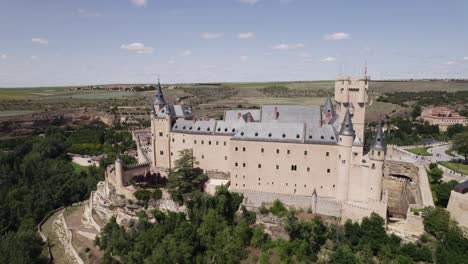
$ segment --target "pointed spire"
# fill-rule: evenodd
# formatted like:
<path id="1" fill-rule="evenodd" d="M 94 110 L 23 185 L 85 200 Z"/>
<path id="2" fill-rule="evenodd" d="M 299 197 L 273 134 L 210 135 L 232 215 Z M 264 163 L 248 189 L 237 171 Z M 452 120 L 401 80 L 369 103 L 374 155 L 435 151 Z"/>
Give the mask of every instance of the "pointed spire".
<path id="1" fill-rule="evenodd" d="M 384 136 L 382 128 L 381 121 L 379 121 L 379 123 L 376 128 L 376 133 L 374 141 L 371 145 L 370 148 L 376 150 L 385 150 L 386 148 L 384 141 Z"/>
<path id="2" fill-rule="evenodd" d="M 158 82 L 156 87 L 156 91 L 154 103 L 152 104 L 157 105 L 165 105 L 167 104 L 165 100 L 163 95 L 162 90 L 160 83 L 159 76 L 158 78 Z"/>
<path id="3" fill-rule="evenodd" d="M 324 111 L 325 116 L 328 113 L 330 113 L 331 117 L 335 116 L 335 113 L 331 99 L 328 93 L 327 96 L 323 109 Z"/>
<path id="4" fill-rule="evenodd" d="M 350 113 L 349 110 L 349 108 L 347 108 L 346 111 L 345 116 L 343 120 L 343 122 L 341 126 L 340 135 L 350 136 L 354 136 L 355 134 L 353 127 L 353 126 Z"/>

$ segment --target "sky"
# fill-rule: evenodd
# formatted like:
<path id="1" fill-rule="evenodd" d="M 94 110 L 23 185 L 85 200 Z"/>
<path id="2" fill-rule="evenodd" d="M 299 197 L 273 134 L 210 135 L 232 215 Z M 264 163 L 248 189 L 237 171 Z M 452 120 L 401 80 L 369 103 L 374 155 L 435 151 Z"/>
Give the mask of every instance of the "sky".
<path id="1" fill-rule="evenodd" d="M 277 81 L 334 79 L 337 75 L 363 75 L 367 63 L 367 73 L 373 79 L 444 78 L 468 78 L 468 0 L 394 0 L 390 1 L 362 0 L 131 0 L 0 0 L 0 87 L 55 86 L 125 83 L 152 83 L 159 77 L 163 83 Z"/>

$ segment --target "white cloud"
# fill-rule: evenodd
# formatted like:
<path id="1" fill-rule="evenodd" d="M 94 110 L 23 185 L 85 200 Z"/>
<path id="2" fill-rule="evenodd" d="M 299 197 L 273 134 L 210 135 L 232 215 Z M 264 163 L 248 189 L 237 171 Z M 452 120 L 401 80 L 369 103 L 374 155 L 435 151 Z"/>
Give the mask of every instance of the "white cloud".
<path id="1" fill-rule="evenodd" d="M 239 0 L 239 2 L 247 4 L 253 5 L 259 2 L 261 0 Z"/>
<path id="2" fill-rule="evenodd" d="M 43 45 L 48 45 L 49 41 L 48 43 L 48 39 L 44 38 L 33 38 L 30 40 L 34 43 L 40 44 Z"/>
<path id="3" fill-rule="evenodd" d="M 183 56 L 188 56 L 192 55 L 192 51 L 188 50 L 184 50 L 186 51 L 183 51 L 178 55 Z"/>
<path id="4" fill-rule="evenodd" d="M 341 32 L 336 32 L 338 33 L 329 34 L 324 36 L 324 39 L 327 40 L 342 40 L 351 39 L 351 35 L 347 33 Z"/>
<path id="5" fill-rule="evenodd" d="M 8 55 L 7 57 L 7 54 L 1 54 L 0 57 L 0 59 L 7 59 Z"/>
<path id="6" fill-rule="evenodd" d="M 93 18 L 101 17 L 102 15 L 101 13 L 97 12 L 89 12 L 88 10 L 84 9 L 77 9 L 77 13 L 82 16 L 85 17 L 95 17 Z"/>
<path id="7" fill-rule="evenodd" d="M 468 60 L 468 57 L 464 57 L 463 60 Z"/>
<path id="8" fill-rule="evenodd" d="M 332 62 L 336 61 L 336 58 L 334 57 L 328 57 L 324 58 L 320 61 L 323 62 Z"/>
<path id="9" fill-rule="evenodd" d="M 454 61 L 449 61 L 444 64 L 449 65 L 453 65 L 457 63 Z"/>
<path id="10" fill-rule="evenodd" d="M 34 55 L 33 54 L 30 58 L 33 60 L 39 59 L 38 58 L 38 57 Z"/>
<path id="11" fill-rule="evenodd" d="M 220 33 L 202 33 L 201 37 L 204 39 L 219 39 L 224 37 L 224 34 Z"/>
<path id="12" fill-rule="evenodd" d="M 136 6 L 141 7 L 142 7 L 146 6 L 147 2 L 147 0 L 130 0 L 130 2 Z"/>
<path id="13" fill-rule="evenodd" d="M 255 34 L 251 32 L 248 32 L 244 33 L 239 33 L 237 36 L 238 39 L 250 39 L 255 38 Z"/>
<path id="14" fill-rule="evenodd" d="M 283 44 L 278 44 L 271 47 L 274 50 L 293 50 L 305 47 L 303 43 L 290 44 L 286 44 L 282 43 Z"/>
<path id="15" fill-rule="evenodd" d="M 128 50 L 126 51 L 134 52 L 138 54 L 146 54 L 153 53 L 154 49 L 152 47 L 148 47 L 146 46 L 142 43 L 132 43 L 127 45 L 123 44 L 121 45 L 121 49 Z"/>
<path id="16" fill-rule="evenodd" d="M 240 56 L 240 60 L 243 62 L 246 62 L 248 60 L 248 56 Z"/>

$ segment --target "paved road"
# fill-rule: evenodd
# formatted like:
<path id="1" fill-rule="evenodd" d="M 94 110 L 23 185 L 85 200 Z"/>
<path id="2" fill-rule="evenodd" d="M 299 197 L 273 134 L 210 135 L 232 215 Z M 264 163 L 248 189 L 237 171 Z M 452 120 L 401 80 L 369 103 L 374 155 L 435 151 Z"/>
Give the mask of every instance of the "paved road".
<path id="1" fill-rule="evenodd" d="M 460 155 L 456 155 L 455 157 L 449 155 L 444 152 L 449 149 L 449 145 L 448 144 L 444 144 L 444 145 L 435 146 L 431 148 L 428 149 L 428 152 L 432 154 L 431 160 L 434 161 L 449 161 L 456 158 L 460 159 L 464 159 Z"/>

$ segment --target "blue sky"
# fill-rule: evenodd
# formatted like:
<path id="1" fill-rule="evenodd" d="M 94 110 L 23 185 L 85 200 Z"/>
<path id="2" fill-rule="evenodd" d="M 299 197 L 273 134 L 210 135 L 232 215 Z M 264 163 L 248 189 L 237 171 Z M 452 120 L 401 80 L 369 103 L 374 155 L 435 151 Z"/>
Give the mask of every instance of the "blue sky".
<path id="1" fill-rule="evenodd" d="M 327 0 L 131 0 L 0 0 L 0 87 L 80 85 L 106 83 L 153 83 L 159 74 L 162 82 L 313 80 L 332 79 L 341 74 L 358 75 L 363 73 L 365 61 L 372 79 L 468 77 L 468 1 L 402 0 L 383 1 L 367 0 Z"/>

